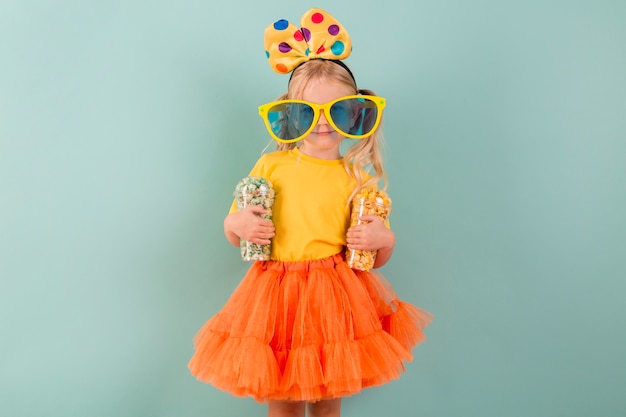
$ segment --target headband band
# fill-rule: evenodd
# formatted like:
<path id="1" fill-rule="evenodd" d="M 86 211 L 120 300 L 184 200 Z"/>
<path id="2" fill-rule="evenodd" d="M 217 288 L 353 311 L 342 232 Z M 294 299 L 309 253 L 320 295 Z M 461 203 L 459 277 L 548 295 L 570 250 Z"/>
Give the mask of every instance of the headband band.
<path id="1" fill-rule="evenodd" d="M 326 60 L 338 65 L 345 69 L 352 79 L 356 86 L 356 81 L 354 76 L 352 72 L 349 68 L 343 61 L 337 60 Z M 306 62 L 303 62 L 291 72 L 290 76 L 289 81 L 290 82 L 293 75 L 299 66 L 304 64 Z M 321 59 L 319 58 L 314 58 L 317 59 Z"/>
<path id="2" fill-rule="evenodd" d="M 286 20 L 282 19 L 269 26 L 265 29 L 264 43 L 267 58 L 272 69 L 276 72 L 283 74 L 291 72 L 304 63 L 314 59 L 330 60 L 344 67 L 354 79 L 350 70 L 341 60 L 347 58 L 351 53 L 352 45 L 348 34 L 344 27 L 333 17 L 327 12 L 317 7 L 306 12 L 301 18 L 300 29 Z"/>

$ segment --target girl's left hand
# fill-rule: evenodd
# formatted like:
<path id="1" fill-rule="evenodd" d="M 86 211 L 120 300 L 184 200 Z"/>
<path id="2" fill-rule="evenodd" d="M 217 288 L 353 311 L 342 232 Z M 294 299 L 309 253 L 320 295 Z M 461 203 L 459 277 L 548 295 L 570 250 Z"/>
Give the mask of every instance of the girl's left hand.
<path id="1" fill-rule="evenodd" d="M 346 233 L 347 248 L 357 250 L 376 251 L 385 248 L 393 248 L 395 241 L 395 236 L 393 232 L 385 226 L 384 222 L 377 215 L 364 215 L 359 217 L 360 221 L 365 223 L 350 227 Z"/>

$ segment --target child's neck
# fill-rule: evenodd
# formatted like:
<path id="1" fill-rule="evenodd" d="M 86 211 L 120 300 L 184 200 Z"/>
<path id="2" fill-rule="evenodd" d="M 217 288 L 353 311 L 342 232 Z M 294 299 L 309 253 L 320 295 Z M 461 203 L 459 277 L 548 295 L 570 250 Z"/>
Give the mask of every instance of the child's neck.
<path id="1" fill-rule="evenodd" d="M 324 149 L 316 148 L 312 146 L 307 146 L 306 144 L 302 144 L 299 148 L 300 152 L 305 155 L 309 156 L 313 158 L 324 160 L 338 160 L 342 158 L 339 152 L 339 148 L 328 149 Z"/>

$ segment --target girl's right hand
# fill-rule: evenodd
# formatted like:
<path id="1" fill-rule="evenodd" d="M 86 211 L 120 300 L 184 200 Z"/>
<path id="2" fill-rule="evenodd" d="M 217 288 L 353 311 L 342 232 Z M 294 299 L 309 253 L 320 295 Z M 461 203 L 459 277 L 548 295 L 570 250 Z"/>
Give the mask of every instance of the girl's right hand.
<path id="1" fill-rule="evenodd" d="M 235 246 L 239 246 L 239 239 L 243 239 L 250 242 L 262 245 L 269 244 L 271 239 L 275 234 L 275 229 L 271 220 L 264 219 L 259 217 L 267 212 L 260 206 L 248 206 L 234 213 L 227 215 L 224 221 L 224 231 L 229 242 Z"/>

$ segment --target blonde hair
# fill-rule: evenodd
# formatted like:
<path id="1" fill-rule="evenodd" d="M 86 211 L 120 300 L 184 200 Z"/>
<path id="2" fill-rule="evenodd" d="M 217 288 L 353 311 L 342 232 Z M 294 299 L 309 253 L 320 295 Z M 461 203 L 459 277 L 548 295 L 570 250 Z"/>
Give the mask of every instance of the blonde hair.
<path id="1" fill-rule="evenodd" d="M 347 150 L 343 156 L 344 166 L 349 176 L 355 180 L 356 184 L 347 202 L 349 204 L 353 197 L 364 187 L 377 187 L 382 180 L 383 185 L 382 190 L 386 189 L 388 183 L 386 173 L 383 165 L 381 148 L 383 147 L 382 120 L 380 126 L 369 136 L 363 139 L 356 140 Z M 331 61 L 319 59 L 314 59 L 298 67 L 293 73 L 289 83 L 288 92 L 280 96 L 277 100 L 292 99 L 301 99 L 305 88 L 312 80 L 332 80 L 340 83 L 360 94 L 369 95 L 375 95 L 374 91 L 357 88 L 355 81 L 347 70 L 340 65 Z M 277 143 L 276 150 L 283 150 L 294 149 L 297 145 L 293 143 Z M 361 172 L 365 171 L 371 176 L 365 181 Z"/>

